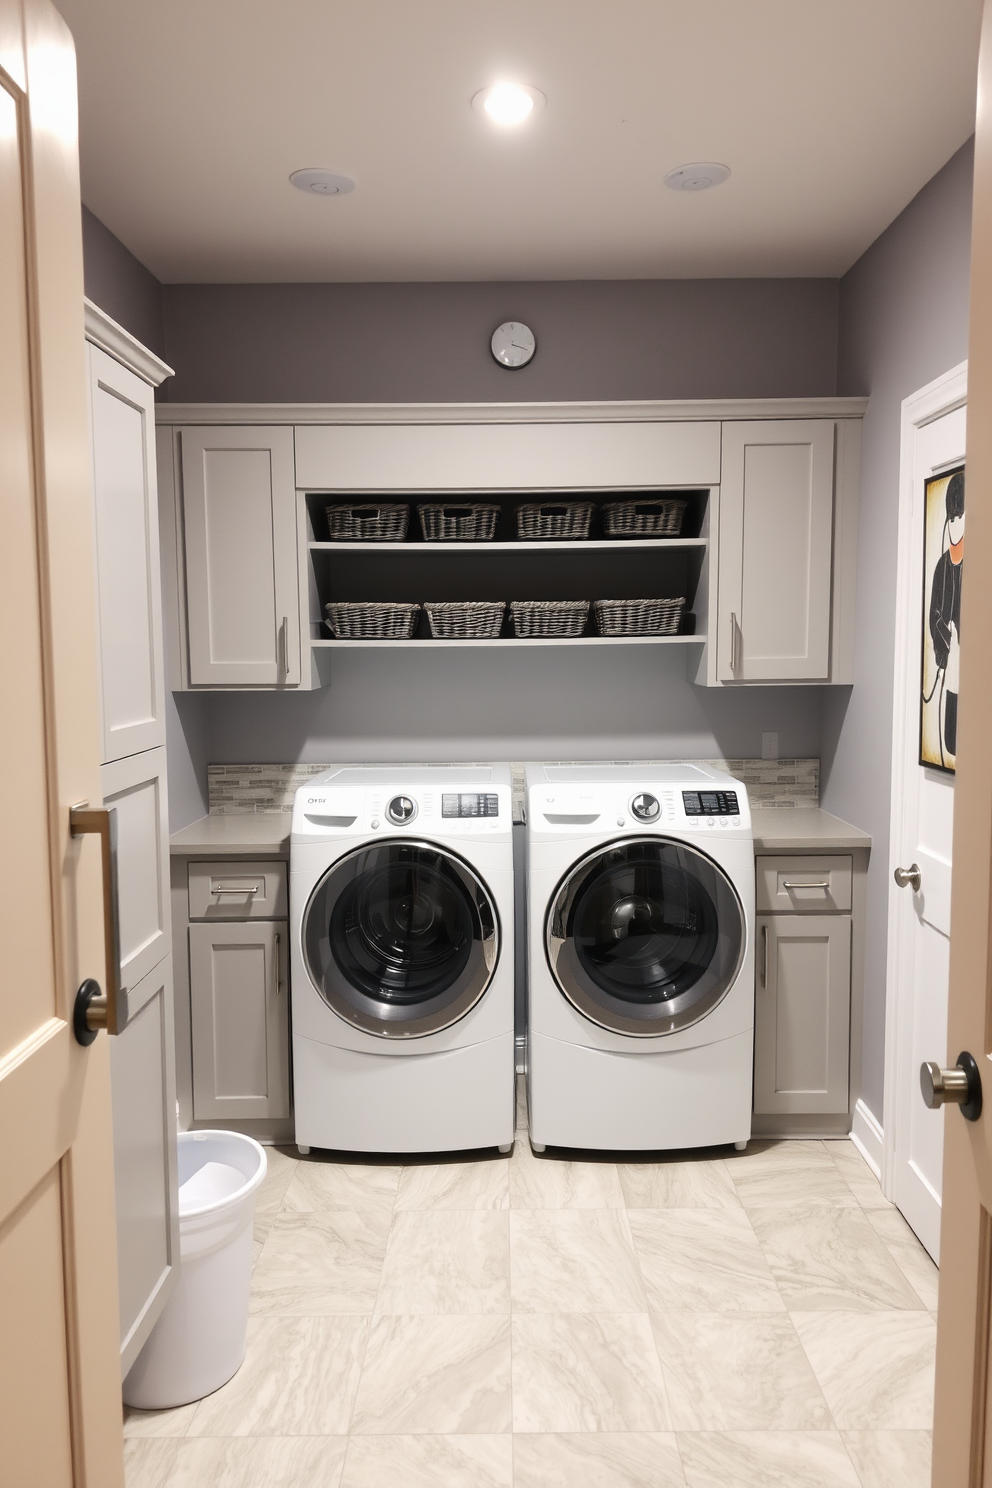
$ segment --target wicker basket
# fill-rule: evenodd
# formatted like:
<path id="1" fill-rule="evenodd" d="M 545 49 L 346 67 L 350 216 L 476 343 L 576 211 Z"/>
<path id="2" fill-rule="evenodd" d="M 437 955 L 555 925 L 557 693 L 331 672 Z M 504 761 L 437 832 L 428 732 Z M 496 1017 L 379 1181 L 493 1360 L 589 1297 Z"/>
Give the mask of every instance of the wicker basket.
<path id="1" fill-rule="evenodd" d="M 328 627 L 337 639 L 395 639 L 410 638 L 417 626 L 420 610 L 419 604 L 394 602 L 330 602 L 325 605 Z"/>
<path id="2" fill-rule="evenodd" d="M 678 632 L 685 600 L 681 597 L 660 599 L 595 600 L 593 606 L 599 633 L 605 636 L 672 635 Z"/>
<path id="3" fill-rule="evenodd" d="M 465 504 L 428 504 L 417 506 L 418 516 L 425 541 L 489 541 L 493 539 L 500 508 L 498 504 L 482 503 Z"/>
<path id="4" fill-rule="evenodd" d="M 515 601 L 510 604 L 511 618 L 515 634 L 519 637 L 576 637 L 581 635 L 585 627 L 590 606 L 589 601 L 575 600 L 571 601 Z"/>
<path id="5" fill-rule="evenodd" d="M 607 538 L 640 537 L 676 537 L 680 534 L 688 501 L 683 497 L 606 503 L 602 510 L 603 531 Z"/>
<path id="6" fill-rule="evenodd" d="M 410 509 L 407 504 L 381 503 L 352 504 L 335 502 L 326 508 L 330 541 L 367 541 L 400 542 L 405 540 L 408 532 Z"/>
<path id="7" fill-rule="evenodd" d="M 442 639 L 494 638 L 499 635 L 505 610 L 505 602 L 475 601 L 471 602 L 437 602 L 424 604 L 433 636 Z"/>
<path id="8" fill-rule="evenodd" d="M 524 540 L 580 540 L 588 537 L 594 504 L 590 502 L 567 501 L 554 503 L 529 503 L 518 506 L 516 510 L 517 537 Z"/>

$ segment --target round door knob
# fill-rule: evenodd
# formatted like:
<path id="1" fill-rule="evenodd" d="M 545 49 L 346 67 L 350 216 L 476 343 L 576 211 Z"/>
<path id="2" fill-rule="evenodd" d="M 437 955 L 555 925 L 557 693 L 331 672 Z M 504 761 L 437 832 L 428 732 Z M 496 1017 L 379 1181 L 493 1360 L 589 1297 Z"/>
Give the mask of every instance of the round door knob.
<path id="1" fill-rule="evenodd" d="M 982 1088 L 979 1068 L 972 1055 L 966 1051 L 959 1055 L 955 1066 L 946 1069 L 933 1062 L 926 1062 L 921 1065 L 920 1074 L 921 1091 L 924 1102 L 929 1109 L 934 1109 L 946 1104 L 957 1104 L 965 1118 L 971 1121 L 977 1120 L 982 1111 Z"/>
<path id="2" fill-rule="evenodd" d="M 919 893 L 921 888 L 921 873 L 918 865 L 914 863 L 907 869 L 898 866 L 894 871 L 894 879 L 899 888 L 911 886 L 914 893 Z"/>
<path id="3" fill-rule="evenodd" d="M 635 796 L 631 802 L 631 812 L 639 821 L 653 821 L 660 815 L 660 803 L 656 797 L 648 793 L 642 793 Z"/>
<path id="4" fill-rule="evenodd" d="M 396 796 L 388 803 L 386 814 L 390 821 L 397 824 L 407 823 L 415 817 L 417 809 L 415 802 L 407 796 Z"/>

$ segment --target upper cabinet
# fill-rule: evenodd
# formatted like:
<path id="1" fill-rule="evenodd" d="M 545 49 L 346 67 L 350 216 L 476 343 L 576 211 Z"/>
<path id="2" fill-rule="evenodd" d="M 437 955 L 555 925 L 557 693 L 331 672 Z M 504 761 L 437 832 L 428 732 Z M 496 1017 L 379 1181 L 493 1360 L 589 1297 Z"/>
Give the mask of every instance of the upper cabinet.
<path id="1" fill-rule="evenodd" d="M 301 678 L 300 610 L 293 429 L 276 427 L 182 428 L 178 434 L 181 504 L 181 551 L 185 572 L 185 685 L 192 688 L 299 686 Z"/>

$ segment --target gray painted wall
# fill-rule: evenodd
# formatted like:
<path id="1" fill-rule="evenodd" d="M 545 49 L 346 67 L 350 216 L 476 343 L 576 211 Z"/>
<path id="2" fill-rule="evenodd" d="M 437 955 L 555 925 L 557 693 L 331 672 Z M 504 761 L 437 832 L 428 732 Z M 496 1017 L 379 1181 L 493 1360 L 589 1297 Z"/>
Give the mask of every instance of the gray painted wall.
<path id="1" fill-rule="evenodd" d="M 158 280 L 84 204 L 82 208 L 85 294 L 89 298 L 157 355 L 165 357 L 165 336 L 162 287 Z"/>
<path id="2" fill-rule="evenodd" d="M 165 287 L 166 357 L 178 373 L 162 394 L 173 401 L 462 401 L 627 399 L 829 395 L 836 391 L 837 280 L 739 280 L 414 284 L 169 285 Z M 535 332 L 539 350 L 529 367 L 510 372 L 494 362 L 488 345 L 494 327 L 506 319 L 525 320 Z"/>
<path id="3" fill-rule="evenodd" d="M 864 426 L 858 597 L 856 680 L 853 689 L 826 695 L 823 706 L 822 797 L 824 806 L 872 833 L 873 842 L 868 896 L 863 1100 L 881 1121 L 884 1053 L 886 934 L 897 527 L 901 400 L 966 358 L 969 279 L 972 168 L 972 144 L 967 144 L 940 171 L 840 282 L 839 393 L 871 395 Z"/>

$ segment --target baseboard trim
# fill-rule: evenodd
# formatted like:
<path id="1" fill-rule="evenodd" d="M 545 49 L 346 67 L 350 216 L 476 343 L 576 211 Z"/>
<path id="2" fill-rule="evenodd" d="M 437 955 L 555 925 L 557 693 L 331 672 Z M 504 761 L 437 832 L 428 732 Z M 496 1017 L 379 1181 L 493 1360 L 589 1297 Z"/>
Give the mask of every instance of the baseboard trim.
<path id="1" fill-rule="evenodd" d="M 884 1138 L 883 1127 L 869 1108 L 859 1099 L 856 1104 L 852 1122 L 851 1139 L 880 1182 L 884 1147 Z"/>

